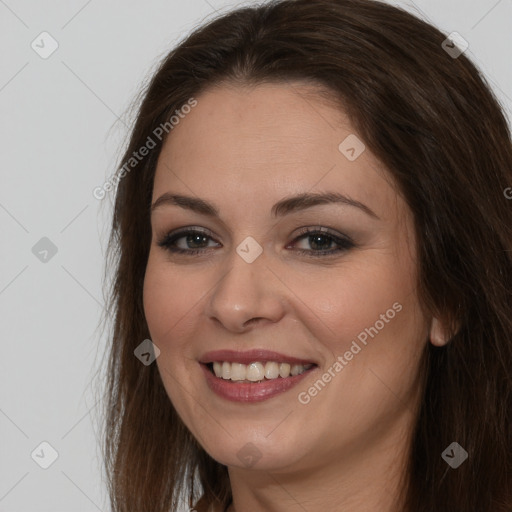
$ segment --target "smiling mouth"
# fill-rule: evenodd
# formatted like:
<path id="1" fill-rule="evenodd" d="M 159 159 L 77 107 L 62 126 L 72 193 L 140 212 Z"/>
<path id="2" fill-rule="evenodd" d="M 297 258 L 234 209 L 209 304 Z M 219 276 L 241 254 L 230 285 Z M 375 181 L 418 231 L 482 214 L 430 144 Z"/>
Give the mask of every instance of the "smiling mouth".
<path id="1" fill-rule="evenodd" d="M 300 364 L 281 363 L 274 361 L 255 361 L 247 365 L 242 363 L 223 361 L 215 361 L 205 365 L 213 375 L 221 379 L 234 383 L 259 383 L 267 381 L 285 379 L 303 374 L 317 365 L 312 363 L 304 365 Z"/>

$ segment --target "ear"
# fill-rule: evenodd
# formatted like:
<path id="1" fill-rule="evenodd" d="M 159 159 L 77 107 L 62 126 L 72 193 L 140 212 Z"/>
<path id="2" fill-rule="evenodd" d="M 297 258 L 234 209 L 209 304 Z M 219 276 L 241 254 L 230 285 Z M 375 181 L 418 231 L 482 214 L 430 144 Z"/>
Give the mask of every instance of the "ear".
<path id="1" fill-rule="evenodd" d="M 437 317 L 433 317 L 431 323 L 429 335 L 430 342 L 435 346 L 441 347 L 447 344 L 449 340 L 448 333 L 444 326 L 443 326 L 441 322 Z"/>

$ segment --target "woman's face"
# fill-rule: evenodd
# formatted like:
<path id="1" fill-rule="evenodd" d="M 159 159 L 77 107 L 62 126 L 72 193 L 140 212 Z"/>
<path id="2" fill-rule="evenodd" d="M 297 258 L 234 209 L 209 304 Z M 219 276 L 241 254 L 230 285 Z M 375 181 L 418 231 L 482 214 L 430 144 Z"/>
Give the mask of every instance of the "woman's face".
<path id="1" fill-rule="evenodd" d="M 371 453 L 395 453 L 411 428 L 418 396 L 418 370 L 421 352 L 428 339 L 430 322 L 421 312 L 415 287 L 417 270 L 412 213 L 392 187 L 390 177 L 368 149 L 364 149 L 344 114 L 297 85 L 263 85 L 253 88 L 221 87 L 199 95 L 197 105 L 175 126 L 161 152 L 154 180 L 151 246 L 144 284 L 144 308 L 152 340 L 161 352 L 156 362 L 169 398 L 186 426 L 215 460 L 232 467 L 282 471 L 323 466 L 342 460 L 367 460 Z M 294 200 L 295 195 L 346 197 L 347 201 Z M 158 245 L 167 235 L 193 228 L 196 232 L 167 238 L 167 245 Z M 190 200 L 173 200 L 163 194 L 187 196 Z M 214 363 L 219 376 L 215 377 L 206 363 Z M 303 361 L 305 368 L 292 366 Z"/>

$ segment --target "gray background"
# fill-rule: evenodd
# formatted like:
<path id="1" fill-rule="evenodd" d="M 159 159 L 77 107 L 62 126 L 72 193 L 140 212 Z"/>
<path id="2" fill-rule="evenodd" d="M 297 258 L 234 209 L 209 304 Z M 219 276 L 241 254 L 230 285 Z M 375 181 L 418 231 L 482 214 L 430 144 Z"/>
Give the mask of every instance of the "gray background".
<path id="1" fill-rule="evenodd" d="M 0 33 L 2 60 L 0 68 L 1 150 L 0 222 L 2 231 L 0 294 L 2 351 L 0 361 L 0 512 L 109 511 L 98 445 L 98 383 L 95 378 L 108 338 L 97 328 L 103 306 L 102 277 L 113 193 L 101 201 L 94 198 L 91 191 L 112 176 L 129 124 L 127 110 L 142 81 L 170 48 L 201 21 L 242 2 L 219 0 L 154 0 L 148 3 L 118 0 L 32 1 L 0 0 Z M 398 1 L 448 34 L 457 30 L 469 43 L 468 55 L 485 73 L 510 117 L 512 105 L 511 32 L 512 0 L 432 0 Z M 30 46 L 34 40 L 39 52 L 50 49 L 50 40 L 38 37 L 46 30 L 60 46 L 45 60 Z M 54 463 L 45 470 L 40 465 L 51 461 L 51 450 L 39 444 L 46 441 L 59 453 Z M 42 239 L 47 236 L 58 252 L 43 253 L 48 243 Z"/>

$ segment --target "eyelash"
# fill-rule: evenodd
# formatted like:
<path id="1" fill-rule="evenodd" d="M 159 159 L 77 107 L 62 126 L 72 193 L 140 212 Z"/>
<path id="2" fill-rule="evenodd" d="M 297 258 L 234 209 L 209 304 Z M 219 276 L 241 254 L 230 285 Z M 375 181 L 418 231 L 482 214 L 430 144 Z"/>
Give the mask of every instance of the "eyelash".
<path id="1" fill-rule="evenodd" d="M 319 227 L 313 228 L 303 228 L 299 234 L 291 243 L 295 243 L 302 238 L 307 236 L 320 235 L 338 244 L 340 248 L 333 250 L 327 250 L 317 251 L 301 249 L 295 249 L 300 254 L 314 257 L 329 256 L 333 256 L 338 253 L 343 252 L 355 247 L 355 243 L 347 236 L 340 237 L 329 232 L 325 228 Z M 208 249 L 183 249 L 172 246 L 176 241 L 187 235 L 199 234 L 214 240 L 207 231 L 195 229 L 186 229 L 175 233 L 169 233 L 163 236 L 157 243 L 157 245 L 172 253 L 179 254 L 183 254 L 189 256 L 195 256 L 201 253 L 208 251 Z"/>

